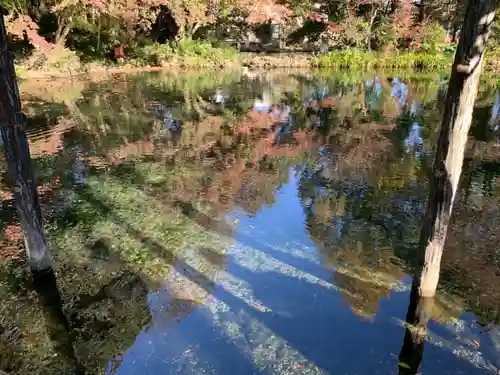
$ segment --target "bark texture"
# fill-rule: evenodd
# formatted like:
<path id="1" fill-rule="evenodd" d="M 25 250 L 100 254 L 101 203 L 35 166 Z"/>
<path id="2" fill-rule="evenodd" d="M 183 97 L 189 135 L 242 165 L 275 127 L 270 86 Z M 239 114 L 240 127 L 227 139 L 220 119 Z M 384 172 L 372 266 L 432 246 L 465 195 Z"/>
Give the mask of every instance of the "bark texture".
<path id="1" fill-rule="evenodd" d="M 416 276 L 420 295 L 428 297 L 435 295 L 439 277 L 441 259 L 449 221 L 461 172 L 466 142 L 471 123 L 474 102 L 476 98 L 486 42 L 494 19 L 496 7 L 496 0 L 470 0 L 465 16 L 463 28 L 454 61 L 446 98 L 440 133 L 434 163 L 434 173 L 430 180 L 430 190 L 424 222 L 421 234 L 419 249 L 419 265 Z"/>
<path id="2" fill-rule="evenodd" d="M 24 116 L 21 111 L 21 107 L 19 93 L 12 56 L 8 48 L 2 8 L 0 0 L 0 126 L 8 169 L 20 222 L 23 232 L 29 265 L 32 271 L 40 271 L 52 268 L 52 261 L 43 228 L 40 206 L 37 194 L 29 148 L 24 126 Z"/>

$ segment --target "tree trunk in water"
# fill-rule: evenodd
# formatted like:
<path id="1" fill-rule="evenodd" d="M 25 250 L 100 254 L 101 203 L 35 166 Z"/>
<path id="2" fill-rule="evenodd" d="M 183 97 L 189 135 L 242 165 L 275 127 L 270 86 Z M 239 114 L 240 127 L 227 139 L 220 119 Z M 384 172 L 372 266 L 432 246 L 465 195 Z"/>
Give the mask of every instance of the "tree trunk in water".
<path id="1" fill-rule="evenodd" d="M 406 318 L 406 330 L 403 345 L 399 357 L 399 375 L 413 375 L 417 374 L 423 355 L 424 346 L 428 333 L 427 329 L 428 323 L 432 310 L 434 299 L 430 298 L 420 297 L 418 289 L 418 285 L 414 282 L 411 293 L 409 305 Z"/>
<path id="2" fill-rule="evenodd" d="M 40 300 L 47 330 L 55 351 L 58 355 L 60 360 L 66 362 L 73 370 L 72 374 L 81 375 L 85 374 L 85 370 L 78 360 L 74 348 L 74 331 L 71 327 L 70 323 L 63 311 L 63 305 L 59 290 L 57 285 L 56 276 L 53 269 L 33 273 L 33 277 L 34 285 Z"/>
<path id="3" fill-rule="evenodd" d="M 421 0 L 419 6 L 418 19 L 418 23 L 421 24 L 424 22 L 425 18 L 425 0 Z"/>
<path id="4" fill-rule="evenodd" d="M 0 11 L 0 124 L 5 156 L 8 168 L 11 183 L 23 233 L 29 266 L 33 272 L 52 269 L 52 261 L 44 233 L 41 212 L 37 194 L 27 138 L 24 128 L 24 116 L 21 111 L 21 106 L 12 55 L 8 49 L 3 15 Z"/>
<path id="5" fill-rule="evenodd" d="M 430 178 L 430 189 L 426 213 L 421 234 L 419 248 L 419 261 L 416 277 L 420 295 L 424 297 L 434 296 L 438 283 L 441 258 L 447 230 L 463 162 L 464 151 L 471 123 L 473 107 L 477 92 L 482 65 L 485 46 L 495 14 L 496 0 L 470 0 L 466 13 L 461 35 L 455 57 L 445 102 L 440 133 L 434 161 L 433 174 Z"/>

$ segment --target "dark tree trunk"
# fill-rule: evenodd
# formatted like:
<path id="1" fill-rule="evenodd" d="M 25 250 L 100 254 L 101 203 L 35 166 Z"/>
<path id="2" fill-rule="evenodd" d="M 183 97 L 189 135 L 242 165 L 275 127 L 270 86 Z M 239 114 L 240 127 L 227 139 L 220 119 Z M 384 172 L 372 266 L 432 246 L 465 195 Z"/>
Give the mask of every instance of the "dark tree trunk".
<path id="1" fill-rule="evenodd" d="M 453 24 L 452 33 L 452 35 L 451 42 L 454 43 L 457 41 L 458 27 L 458 25 L 457 24 Z"/>
<path id="2" fill-rule="evenodd" d="M 466 13 L 460 39 L 456 53 L 444 106 L 441 128 L 434 161 L 433 174 L 430 178 L 430 189 L 426 213 L 420 239 L 419 250 L 419 265 L 416 275 L 420 295 L 424 297 L 434 296 L 437 287 L 439 276 L 441 259 L 449 221 L 461 172 L 467 138 L 471 123 L 473 108 L 477 93 L 482 66 L 484 51 L 496 10 L 496 0 L 470 0 Z"/>
<path id="3" fill-rule="evenodd" d="M 419 24 L 422 24 L 424 22 L 425 18 L 425 0 L 421 0 L 419 5 L 418 14 L 418 18 L 417 20 Z"/>
<path id="4" fill-rule="evenodd" d="M 0 124 L 5 156 L 7 163 L 9 175 L 24 237 L 29 266 L 33 272 L 52 269 L 52 261 L 44 233 L 41 212 L 37 194 L 27 138 L 24 127 L 24 116 L 21 111 L 21 105 L 12 56 L 8 49 L 3 14 L 0 8 Z"/>
<path id="5" fill-rule="evenodd" d="M 424 345 L 428 335 L 427 327 L 434 301 L 433 298 L 420 297 L 418 285 L 414 283 L 411 292 L 409 305 L 406 318 L 406 330 L 403 345 L 399 357 L 399 375 L 413 375 L 417 374 L 423 355 Z"/>

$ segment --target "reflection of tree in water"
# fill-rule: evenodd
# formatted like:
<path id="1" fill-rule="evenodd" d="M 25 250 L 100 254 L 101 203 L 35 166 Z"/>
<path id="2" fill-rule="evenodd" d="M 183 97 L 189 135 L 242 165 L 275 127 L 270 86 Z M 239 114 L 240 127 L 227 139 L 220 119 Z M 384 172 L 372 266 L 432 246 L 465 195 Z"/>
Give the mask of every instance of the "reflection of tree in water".
<path id="1" fill-rule="evenodd" d="M 78 119 L 86 122 L 66 135 L 51 154 L 63 157 L 54 172 L 68 177 L 63 184 L 64 188 L 73 186 L 69 203 L 54 220 L 58 225 L 50 235 L 54 243 L 54 252 L 59 269 L 62 296 L 72 329 L 75 333 L 73 341 L 76 356 L 89 373 L 98 373 L 106 361 L 121 354 L 149 320 L 146 297 L 154 282 L 140 264 L 158 250 L 158 254 L 166 252 L 161 241 L 152 240 L 153 236 L 164 238 L 162 231 L 147 235 L 141 233 L 152 232 L 151 223 L 140 220 L 151 217 L 151 213 L 143 212 L 144 206 L 136 206 L 134 219 L 137 232 L 122 220 L 132 207 L 128 207 L 137 197 L 127 204 L 124 190 L 137 189 L 148 194 L 149 199 L 161 201 L 165 210 L 176 210 L 171 201 L 177 195 L 199 207 L 199 202 L 215 200 L 223 204 L 225 211 L 236 204 L 256 213 L 263 204 L 274 202 L 274 192 L 288 177 L 289 162 L 285 159 L 299 156 L 304 149 L 315 146 L 314 139 L 305 132 L 298 133 L 282 147 L 275 144 L 275 125 L 282 119 L 286 109 L 275 119 L 271 113 L 263 115 L 260 122 L 255 123 L 256 116 L 249 112 L 229 130 L 225 127 L 231 120 L 219 115 L 206 116 L 198 120 L 183 120 L 182 132 L 174 145 L 169 144 L 170 139 L 155 138 L 155 128 L 143 129 L 132 117 L 122 126 L 111 117 L 112 110 L 108 107 L 95 127 L 88 131 L 93 124 L 86 115 Z M 167 289 L 171 295 L 169 303 L 163 301 L 165 315 L 160 318 L 174 321 L 182 319 L 209 295 L 212 286 L 202 287 L 182 283 L 185 270 L 182 262 L 173 257 L 167 278 Z M 184 213 L 198 224 L 218 230 L 222 224 L 213 219 L 222 212 L 202 209 L 210 215 Z M 214 270 L 206 269 L 205 273 L 216 272 L 226 262 L 223 255 L 215 259 L 207 247 L 200 247 L 194 258 L 205 258 Z M 132 110 L 119 112 L 119 116 L 146 108 L 141 102 L 131 98 Z M 129 236 L 140 244 L 133 250 L 123 241 Z M 108 182 L 95 190 L 88 190 L 96 184 L 96 176 Z M 168 115 L 162 118 L 163 129 L 170 124 L 173 117 Z M 104 222 L 122 235 L 112 235 L 105 230 Z M 152 168 L 158 168 L 150 174 L 144 174 Z M 201 188 L 201 181 L 207 182 L 205 188 Z M 161 219 L 162 215 L 154 214 L 155 218 Z M 159 183 L 152 182 L 151 178 L 156 178 Z"/>
<path id="2" fill-rule="evenodd" d="M 396 281 L 401 275 L 399 263 L 393 264 L 395 255 L 405 261 L 407 267 L 411 267 L 415 260 L 413 248 L 417 241 L 425 192 L 423 168 L 419 164 L 424 157 L 415 159 L 408 156 L 399 161 L 383 157 L 384 153 L 390 154 L 391 147 L 376 149 L 377 142 L 367 142 L 370 137 L 359 132 L 357 123 L 350 118 L 351 131 L 340 135 L 330 131 L 330 158 L 322 158 L 318 152 L 299 168 L 301 173 L 299 190 L 306 214 L 310 235 L 332 264 L 348 265 L 359 270 L 369 268 L 380 271 L 387 267 L 386 273 L 393 276 Z M 470 161 L 472 171 L 464 173 L 464 180 L 468 181 L 465 197 L 468 207 L 462 203 L 455 214 L 455 229 L 449 237 L 449 243 L 445 252 L 443 284 L 447 290 L 456 290 L 457 295 L 466 296 L 472 309 L 490 319 L 499 319 L 494 301 L 498 300 L 493 291 L 487 292 L 487 284 L 494 285 L 496 274 L 487 266 L 495 264 L 496 257 L 491 249 L 498 248 L 497 237 L 495 233 L 497 212 L 491 209 L 499 204 L 485 197 L 485 193 L 495 196 L 497 174 L 495 163 L 474 160 Z M 433 134 L 424 125 L 435 117 L 430 108 L 435 105 L 436 97 L 430 101 L 423 101 L 418 110 L 415 105 L 403 109 L 398 121 L 398 126 L 391 135 L 390 139 L 408 146 L 417 146 L 418 150 L 423 138 Z M 374 311 L 375 302 L 368 302 L 365 295 L 383 295 L 383 287 L 379 293 L 370 290 L 374 283 L 363 284 L 341 274 L 339 281 L 347 291 L 351 288 L 352 294 L 343 294 L 356 311 L 362 311 L 362 301 L 367 301 L 367 312 Z M 487 126 L 492 110 L 492 106 L 486 106 L 484 120 L 475 118 Z M 489 103 L 484 99 L 479 101 L 475 114 L 480 114 L 482 102 Z M 377 254 L 381 257 L 376 263 L 371 260 L 369 254 Z M 399 131 L 404 123 L 409 124 L 407 133 Z M 356 252 L 356 240 L 361 244 L 362 252 Z M 464 243 L 474 244 L 474 253 Z M 345 122 L 336 120 L 340 129 Z M 380 247 L 389 249 L 385 256 Z M 357 158 L 367 163 L 353 163 Z M 357 140 L 349 144 L 349 136 Z M 362 152 L 363 141 L 368 149 Z M 488 149 L 488 156 L 496 155 Z M 356 254 L 351 259 L 346 254 Z M 361 231 L 367 234 L 360 238 Z M 412 142 L 412 138 L 416 138 L 419 142 Z"/>
<path id="3" fill-rule="evenodd" d="M 279 87 L 269 95 L 269 103 L 283 106 L 274 113 L 252 111 L 253 100 L 262 89 L 261 83 L 224 89 L 224 106 L 210 101 L 220 83 L 184 82 L 177 87 L 166 80 L 159 85 L 139 80 L 118 84 L 113 90 L 103 85 L 83 93 L 77 104 L 70 106 L 72 132 L 56 126 L 64 135 L 49 134 L 48 143 L 33 143 L 33 148 L 48 152 L 40 169 L 49 181 L 67 174 L 54 189 L 67 188 L 74 196 L 64 216 L 52 219 L 58 226 L 52 235 L 60 276 L 59 282 L 66 311 L 75 333 L 75 354 L 84 365 L 97 373 L 108 359 L 122 354 L 149 320 L 149 309 L 153 310 L 153 324 L 174 324 L 185 317 L 212 292 L 214 284 L 190 273 L 184 259 L 170 253 L 182 242 L 172 231 L 172 227 L 184 237 L 197 237 L 202 232 L 199 226 L 230 234 L 231 227 L 219 217 L 236 206 L 253 213 L 274 202 L 276 189 L 287 180 L 290 165 L 300 164 L 300 194 L 306 211 L 310 235 L 319 246 L 323 260 L 329 266 L 344 266 L 332 276 L 340 287 L 343 298 L 357 314 L 371 316 L 376 312 L 378 301 L 401 276 L 400 266 L 394 259 L 394 252 L 409 259 L 413 230 L 418 220 L 420 171 L 410 159 L 395 162 L 391 157 L 394 141 L 385 133 L 392 128 L 386 124 L 394 102 L 376 111 L 365 104 L 364 95 L 369 85 L 332 85 L 326 81 L 317 87 L 318 96 L 302 104 L 302 85 L 293 95 L 280 93 Z M 44 326 L 33 324 L 42 321 L 37 302 L 17 297 L 2 285 L 0 291 L 8 295 L 1 315 L 12 317 L 16 301 L 25 321 L 20 325 L 14 319 L 0 328 L 2 337 L 10 338 L 15 327 L 20 326 L 23 335 L 34 334 L 8 346 L 19 354 L 35 346 L 51 354 Z M 187 258 L 204 262 L 198 267 L 213 280 L 225 263 L 224 246 L 216 247 L 208 240 Z M 85 186 L 93 186 L 92 194 L 80 194 L 71 186 L 82 179 L 82 161 Z M 167 134 L 172 119 L 182 121 L 182 130 L 175 139 Z M 193 233 L 177 220 L 180 212 L 198 225 Z M 157 103 L 172 109 L 170 117 L 150 108 Z M 167 285 L 160 285 L 150 273 L 154 269 L 167 278 Z M 422 110 L 428 117 L 435 108 L 423 101 Z M 36 366 L 40 356 L 34 355 L 28 366 Z M 58 364 L 45 362 L 53 374 Z M 406 134 L 402 133 L 396 139 L 403 144 Z M 408 108 L 400 116 L 410 120 Z M 277 136 L 283 128 L 283 144 Z M 189 278 L 197 280 L 199 285 L 187 282 Z M 116 233 L 104 230 L 109 225 Z M 389 92 L 387 87 L 382 87 L 382 94 Z M 315 123 L 319 129 L 310 130 Z"/>
<path id="4" fill-rule="evenodd" d="M 477 200 L 470 199 L 469 204 L 458 204 L 454 213 L 446 248 L 443 254 L 443 275 L 441 279 L 441 284 L 466 300 L 469 307 L 478 312 L 478 316 L 483 316 L 485 323 L 493 320 L 497 321 L 500 317 L 498 302 L 500 298 L 497 288 L 490 288 L 498 282 L 498 267 L 500 263 L 500 258 L 497 251 L 492 249 L 499 249 L 500 243 L 497 233 L 500 218 L 499 203 L 499 190 L 497 185 L 492 192 L 491 196 L 479 196 Z"/>
<path id="5" fill-rule="evenodd" d="M 338 126 L 329 131 L 328 146 L 315 152 L 300 168 L 299 193 L 305 209 L 310 236 L 317 243 L 325 262 L 333 267 L 338 264 L 344 266 L 350 272 L 334 274 L 335 280 L 341 288 L 344 301 L 358 314 L 372 316 L 376 311 L 379 298 L 385 296 L 393 284 L 403 276 L 399 263 L 395 262 L 394 251 L 399 247 L 406 248 L 416 237 L 421 207 L 419 199 L 412 199 L 418 191 L 416 182 L 419 177 L 413 160 L 408 157 L 399 162 L 394 156 L 394 144 L 381 133 L 378 126 L 370 128 L 371 123 L 351 116 L 339 121 Z"/>

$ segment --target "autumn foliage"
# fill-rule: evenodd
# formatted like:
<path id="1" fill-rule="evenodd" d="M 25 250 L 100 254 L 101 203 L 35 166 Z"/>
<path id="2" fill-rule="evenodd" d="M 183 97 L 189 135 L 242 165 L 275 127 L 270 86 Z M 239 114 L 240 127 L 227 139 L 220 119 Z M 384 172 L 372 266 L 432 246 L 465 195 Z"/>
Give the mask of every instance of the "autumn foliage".
<path id="1" fill-rule="evenodd" d="M 239 42 L 254 41 L 249 35 L 255 33 L 258 44 L 270 37 L 266 27 L 271 24 L 277 27 L 282 41 L 298 47 L 319 42 L 332 49 L 358 48 L 368 50 L 392 51 L 397 49 L 435 53 L 443 52 L 446 46 L 454 43 L 459 32 L 458 22 L 464 10 L 463 0 L 453 0 L 445 5 L 435 0 L 426 1 L 424 5 L 408 0 L 354 0 L 335 2 L 324 1 L 316 2 L 306 1 L 300 2 L 269 0 L 169 0 L 41 0 L 40 6 L 34 7 L 28 2 L 7 2 L 5 6 L 7 30 L 14 42 L 22 46 L 17 50 L 21 59 L 38 53 L 36 61 L 27 65 L 29 69 L 39 69 L 39 65 L 49 64 L 51 59 L 50 52 L 57 49 L 58 60 L 73 60 L 77 57 L 86 60 L 115 57 L 114 50 L 118 46 L 129 44 L 131 56 L 141 56 L 140 50 L 159 42 L 189 39 L 203 39 L 213 41 L 224 41 L 228 38 Z M 54 62 L 54 69 L 59 66 L 73 68 L 75 64 Z M 69 48 L 71 52 L 61 52 L 61 48 Z"/>

